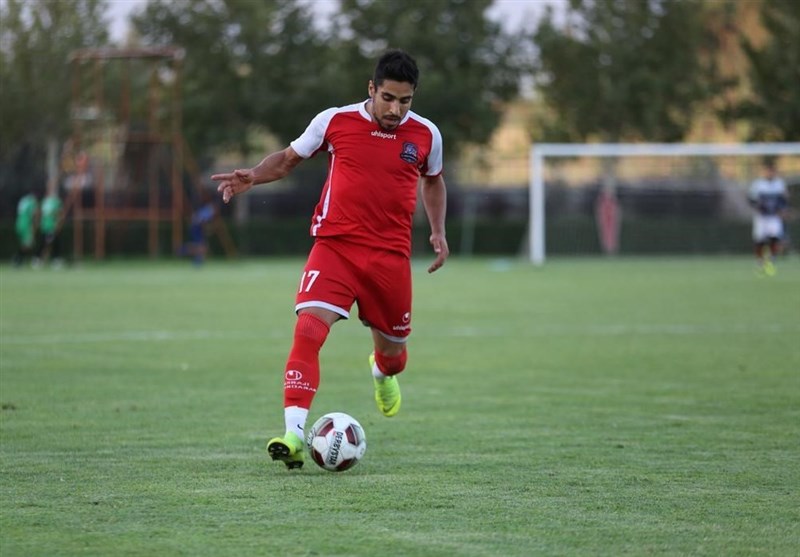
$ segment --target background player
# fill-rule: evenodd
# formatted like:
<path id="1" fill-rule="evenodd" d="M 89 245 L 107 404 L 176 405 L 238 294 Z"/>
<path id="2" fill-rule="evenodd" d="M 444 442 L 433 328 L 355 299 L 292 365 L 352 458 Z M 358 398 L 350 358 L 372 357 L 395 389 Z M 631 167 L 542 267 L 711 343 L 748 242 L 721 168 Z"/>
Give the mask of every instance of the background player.
<path id="1" fill-rule="evenodd" d="M 402 399 L 396 375 L 403 371 L 407 362 L 406 341 L 411 331 L 411 310 L 412 302 L 410 261 L 412 221 L 419 186 L 431 230 L 430 241 L 437 257 L 427 271 L 434 272 L 442 266 L 450 253 L 445 236 L 446 190 L 442 174 L 442 141 L 438 127 L 410 110 L 419 75 L 415 61 L 405 51 L 390 50 L 380 57 L 368 86 L 368 100 L 347 106 L 327 109 L 313 119 L 303 134 L 285 149 L 268 155 L 255 167 L 212 176 L 225 202 L 256 185 L 281 179 L 302 161 L 324 150 L 329 158 L 328 174 L 312 219 L 310 231 L 315 240 L 300 279 L 295 308 L 297 315 L 293 342 L 284 371 L 284 409 L 286 433 L 269 441 L 267 449 L 272 459 L 284 462 L 289 469 L 302 467 L 304 426 L 319 383 L 319 352 L 334 322 L 349 318 L 352 305 L 357 302 L 359 319 L 372 330 L 373 347 L 370 362 L 378 408 L 386 417 L 397 414 Z"/>
<path id="2" fill-rule="evenodd" d="M 204 190 L 200 196 L 200 204 L 192 213 L 189 230 L 189 237 L 188 241 L 179 251 L 179 255 L 183 255 L 191 257 L 193 264 L 197 267 L 201 266 L 204 262 L 208 253 L 208 243 L 206 229 L 213 221 L 217 213 L 217 209 L 210 193 Z"/>
<path id="3" fill-rule="evenodd" d="M 40 263 L 36 253 L 36 246 L 40 215 L 40 209 L 39 204 L 41 196 L 41 188 L 34 188 L 18 200 L 15 224 L 15 232 L 17 236 L 18 248 L 13 260 L 13 264 L 17 267 L 21 266 L 26 258 L 31 258 L 31 266 L 38 267 Z"/>
<path id="4" fill-rule="evenodd" d="M 784 225 L 782 216 L 788 207 L 788 192 L 784 180 L 778 176 L 774 159 L 766 159 L 763 166 L 763 176 L 755 180 L 751 186 L 748 196 L 750 204 L 756 210 L 753 219 L 752 236 L 756 255 L 760 267 L 766 275 L 771 276 L 775 274 L 774 257 L 782 251 L 782 243 L 784 235 Z"/>
<path id="5" fill-rule="evenodd" d="M 40 230 L 42 235 L 42 244 L 40 254 L 40 258 L 43 263 L 52 262 L 53 268 L 60 268 L 64 265 L 61 255 L 59 231 L 63 223 L 63 205 L 58 192 L 58 187 L 56 181 L 52 181 L 48 184 L 47 193 L 41 203 L 40 211 L 41 213 Z"/>

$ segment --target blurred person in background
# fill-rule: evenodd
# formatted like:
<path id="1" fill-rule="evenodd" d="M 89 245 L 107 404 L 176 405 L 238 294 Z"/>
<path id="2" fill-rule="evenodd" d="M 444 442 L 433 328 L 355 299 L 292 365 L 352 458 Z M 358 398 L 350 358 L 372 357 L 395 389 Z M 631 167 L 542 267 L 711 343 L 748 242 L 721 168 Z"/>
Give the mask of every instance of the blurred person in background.
<path id="1" fill-rule="evenodd" d="M 47 194 L 42 201 L 40 209 L 41 216 L 40 221 L 40 229 L 42 236 L 42 244 L 40 252 L 40 258 L 43 263 L 51 262 L 54 268 L 59 268 L 63 267 L 63 260 L 61 256 L 59 232 L 62 225 L 63 213 L 63 205 L 57 189 L 57 185 L 55 182 L 48 185 L 48 189 Z"/>
<path id="2" fill-rule="evenodd" d="M 200 267 L 204 262 L 208 253 L 208 245 L 207 241 L 206 228 L 213 220 L 217 213 L 217 209 L 211 194 L 204 190 L 201 195 L 201 203 L 192 213 L 189 229 L 189 240 L 180 251 L 180 255 L 187 256 L 191 258 L 194 265 Z"/>
<path id="3" fill-rule="evenodd" d="M 304 427 L 320 381 L 319 353 L 334 322 L 349 318 L 352 305 L 358 303 L 358 318 L 371 329 L 373 345 L 369 360 L 378 410 L 389 418 L 400 410 L 401 396 L 397 375 L 405 369 L 407 360 L 406 342 L 411 331 L 412 286 L 410 265 L 412 221 L 419 186 L 431 230 L 430 241 L 436 256 L 427 272 L 439 270 L 450 253 L 445 236 L 446 189 L 442 174 L 442 143 L 440 131 L 433 123 L 410 110 L 419 75 L 415 60 L 401 50 L 389 50 L 380 57 L 368 86 L 368 98 L 362 102 L 321 111 L 298 138 L 283 150 L 268 155 L 255 167 L 212 176 L 225 202 L 254 186 L 284 178 L 302 161 L 322 151 L 328 154 L 328 174 L 313 216 L 310 231 L 315 240 L 300 279 L 295 308 L 297 314 L 293 342 L 284 370 L 284 406 L 285 436 L 270 439 L 266 449 L 273 460 L 282 462 L 290 469 L 303 467 Z"/>
<path id="4" fill-rule="evenodd" d="M 776 256 L 782 252 L 784 233 L 783 215 L 788 208 L 788 191 L 784 180 L 778 175 L 775 160 L 770 158 L 763 162 L 763 174 L 752 183 L 748 195 L 749 201 L 754 210 L 752 226 L 752 237 L 755 251 L 760 271 L 769 276 L 775 275 L 776 271 L 774 260 Z"/>
<path id="5" fill-rule="evenodd" d="M 35 187 L 18 200 L 15 224 L 15 231 L 18 243 L 18 248 L 13 260 L 14 267 L 20 267 L 26 258 L 31 258 L 31 264 L 35 269 L 41 265 L 36 252 L 37 237 L 40 217 L 39 201 L 41 197 L 41 188 Z"/>

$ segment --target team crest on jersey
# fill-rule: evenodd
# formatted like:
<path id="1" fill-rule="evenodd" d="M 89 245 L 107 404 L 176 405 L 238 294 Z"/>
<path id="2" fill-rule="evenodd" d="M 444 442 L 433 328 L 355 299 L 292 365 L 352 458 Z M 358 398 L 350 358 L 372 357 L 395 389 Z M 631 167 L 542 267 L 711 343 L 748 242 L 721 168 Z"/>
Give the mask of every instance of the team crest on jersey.
<path id="1" fill-rule="evenodd" d="M 418 161 L 418 148 L 416 144 L 409 142 L 404 142 L 401 150 L 400 158 L 406 162 L 416 164 Z"/>

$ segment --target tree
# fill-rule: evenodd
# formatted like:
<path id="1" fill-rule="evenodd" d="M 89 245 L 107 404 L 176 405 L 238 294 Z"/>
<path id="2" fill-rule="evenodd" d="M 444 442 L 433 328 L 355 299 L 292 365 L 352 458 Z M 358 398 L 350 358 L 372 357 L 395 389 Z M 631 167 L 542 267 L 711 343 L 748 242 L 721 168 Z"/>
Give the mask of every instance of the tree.
<path id="1" fill-rule="evenodd" d="M 320 85 L 316 81 L 325 65 L 326 50 L 312 23 L 312 16 L 308 8 L 292 0 L 278 0 L 267 2 L 244 0 L 152 0 L 142 13 L 132 19 L 143 41 L 149 44 L 182 46 L 186 52 L 183 76 L 183 119 L 185 136 L 196 153 L 205 154 L 217 147 L 232 147 L 246 156 L 252 149 L 251 140 L 253 128 L 267 128 L 285 142 L 299 135 L 298 122 L 311 119 L 319 108 Z"/>
<path id="2" fill-rule="evenodd" d="M 4 0 L 0 5 L 0 119 L 0 182 L 4 191 L 15 195 L 33 185 L 43 185 L 47 151 L 62 143 L 70 133 L 70 72 L 67 57 L 74 49 L 107 44 L 107 22 L 103 16 L 107 8 L 105 0 L 74 0 L 59 2 L 48 0 Z M 8 202 L 8 196 L 4 195 L 4 202 Z"/>
<path id="3" fill-rule="evenodd" d="M 338 85 L 345 87 L 351 98 L 365 97 L 367 85 L 376 58 L 384 49 L 392 47 L 405 49 L 417 60 L 421 74 L 418 96 L 414 100 L 413 109 L 436 122 L 442 133 L 446 152 L 455 153 L 464 143 L 485 143 L 498 125 L 504 102 L 518 95 L 520 75 L 527 63 L 517 45 L 518 37 L 504 33 L 499 25 L 486 17 L 485 12 L 492 5 L 492 0 L 407 0 L 403 2 L 388 2 L 381 0 L 341 0 L 341 13 L 335 20 L 336 38 L 336 66 L 341 77 Z"/>
<path id="4" fill-rule="evenodd" d="M 236 145 L 241 153 L 249 152 L 248 138 L 253 127 L 266 128 L 285 143 L 299 136 L 300 127 L 324 107 L 350 103 L 365 97 L 375 57 L 387 47 L 406 47 L 420 62 L 424 92 L 415 102 L 413 107 L 439 124 L 449 153 L 465 142 L 485 142 L 498 123 L 501 103 L 516 94 L 521 63 L 515 55 L 514 38 L 502 34 L 500 27 L 483 16 L 492 0 L 411 0 L 399 3 L 376 0 L 344 0 L 326 32 L 315 25 L 311 5 L 291 0 L 256 2 L 249 0 L 152 0 L 147 9 L 134 20 L 144 40 L 157 44 L 175 43 L 185 48 L 184 109 L 185 131 L 193 147 L 202 151 L 222 145 Z"/>
<path id="5" fill-rule="evenodd" d="M 741 44 L 750 65 L 749 80 L 752 93 L 750 98 L 742 101 L 734 110 L 734 116 L 748 121 L 751 125 L 751 138 L 758 140 L 797 141 L 800 137 L 800 103 L 798 97 L 800 90 L 800 3 L 790 0 L 763 0 L 760 11 L 762 23 L 766 32 L 766 39 L 760 46 L 746 37 L 742 37 Z"/>
<path id="6" fill-rule="evenodd" d="M 583 141 L 594 138 L 609 142 L 641 140 L 656 141 L 680 141 L 691 128 L 694 107 L 709 98 L 717 89 L 713 52 L 713 37 L 705 32 L 703 4 L 690 0 L 570 0 L 564 27 L 556 24 L 552 10 L 548 10 L 536 29 L 532 38 L 540 51 L 535 73 L 541 95 L 554 117 L 541 122 L 540 138 L 544 140 Z"/>

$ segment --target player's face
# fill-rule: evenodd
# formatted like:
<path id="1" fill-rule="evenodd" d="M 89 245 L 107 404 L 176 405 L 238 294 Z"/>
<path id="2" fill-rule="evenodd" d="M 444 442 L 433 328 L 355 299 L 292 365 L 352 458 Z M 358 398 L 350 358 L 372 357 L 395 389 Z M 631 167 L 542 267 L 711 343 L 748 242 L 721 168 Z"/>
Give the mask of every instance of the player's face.
<path id="1" fill-rule="evenodd" d="M 414 89 L 412 83 L 384 80 L 377 88 L 371 80 L 369 84 L 369 95 L 372 100 L 371 112 L 374 119 L 382 129 L 389 131 L 394 130 L 406 115 L 411 105 Z"/>

